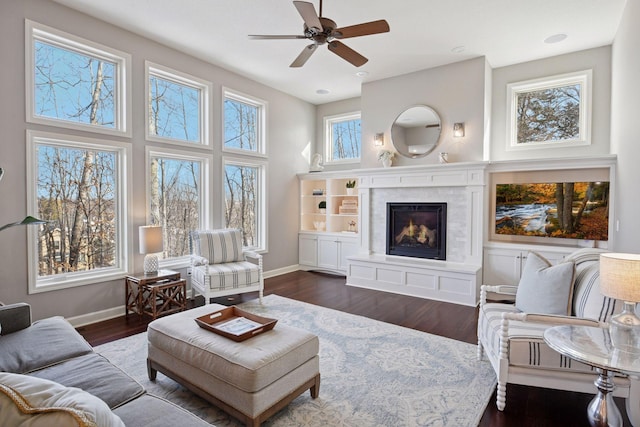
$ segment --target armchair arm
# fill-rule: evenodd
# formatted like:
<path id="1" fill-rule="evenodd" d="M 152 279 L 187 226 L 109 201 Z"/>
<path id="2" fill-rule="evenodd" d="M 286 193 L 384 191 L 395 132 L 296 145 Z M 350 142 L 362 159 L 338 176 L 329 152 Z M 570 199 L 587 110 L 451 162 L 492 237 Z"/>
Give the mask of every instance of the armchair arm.
<path id="1" fill-rule="evenodd" d="M 525 322 L 545 324 L 552 326 L 572 325 L 585 326 L 599 327 L 601 328 L 606 327 L 606 323 L 591 319 L 575 317 L 575 316 L 550 315 L 546 314 L 518 313 L 506 312 L 502 314 L 503 324 L 504 324 L 506 320 L 507 325 L 509 320 L 515 320 Z"/>
<path id="2" fill-rule="evenodd" d="M 254 251 L 247 251 L 249 250 L 243 252 L 243 253 L 246 258 L 251 258 L 259 261 L 263 259 L 262 255 Z"/>
<path id="3" fill-rule="evenodd" d="M 16 303 L 4 306 L 0 306 L 0 335 L 6 335 L 26 328 L 31 325 L 31 308 L 29 304 L 25 303 Z"/>

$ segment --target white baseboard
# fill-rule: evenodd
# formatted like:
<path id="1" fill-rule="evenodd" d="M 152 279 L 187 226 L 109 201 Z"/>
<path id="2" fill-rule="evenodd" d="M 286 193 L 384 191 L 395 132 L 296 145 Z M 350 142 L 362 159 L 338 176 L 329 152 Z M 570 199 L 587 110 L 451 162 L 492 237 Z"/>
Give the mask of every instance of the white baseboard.
<path id="1" fill-rule="evenodd" d="M 123 316 L 125 312 L 125 305 L 119 306 L 99 311 L 77 316 L 66 318 L 71 324 L 75 328 Z M 270 278 L 300 270 L 298 264 L 264 272 L 264 278 Z M 193 294 L 191 289 L 187 289 L 187 298 L 192 298 Z"/>

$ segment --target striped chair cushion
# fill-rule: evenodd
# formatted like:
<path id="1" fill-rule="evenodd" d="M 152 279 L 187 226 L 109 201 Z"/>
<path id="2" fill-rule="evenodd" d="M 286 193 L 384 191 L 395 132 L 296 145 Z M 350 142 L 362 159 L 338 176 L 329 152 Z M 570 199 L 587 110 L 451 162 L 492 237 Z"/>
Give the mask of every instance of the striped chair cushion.
<path id="1" fill-rule="evenodd" d="M 544 330 L 548 328 L 548 324 L 529 322 L 523 322 L 510 320 L 508 331 L 509 342 L 508 349 L 508 358 L 510 366 L 516 366 L 566 371 L 592 372 L 594 368 L 564 356 L 549 348 L 544 341 L 543 336 Z M 508 312 L 518 313 L 519 311 L 514 305 L 498 303 L 483 304 L 483 314 L 479 318 L 479 332 L 484 335 L 483 343 L 486 351 L 498 357 L 500 350 L 500 332 L 503 313 Z"/>
<path id="2" fill-rule="evenodd" d="M 192 271 L 194 282 L 205 284 L 211 291 L 233 289 L 245 287 L 258 284 L 260 279 L 259 266 L 247 261 L 233 262 L 204 266 L 194 267 Z"/>
<path id="3" fill-rule="evenodd" d="M 576 276 L 573 298 L 573 308 L 572 312 L 574 316 L 606 322 L 614 315 L 618 313 L 622 310 L 622 302 L 605 296 L 600 291 L 599 280 L 600 282 L 599 259 L 600 254 L 607 251 L 601 249 L 585 248 L 574 252 L 565 259 L 569 260 L 573 260 L 576 266 Z"/>
<path id="4" fill-rule="evenodd" d="M 200 256 L 206 258 L 210 264 L 244 261 L 242 249 L 242 231 L 238 229 L 221 229 L 217 230 L 200 230 L 190 232 L 190 243 L 192 255 Z"/>

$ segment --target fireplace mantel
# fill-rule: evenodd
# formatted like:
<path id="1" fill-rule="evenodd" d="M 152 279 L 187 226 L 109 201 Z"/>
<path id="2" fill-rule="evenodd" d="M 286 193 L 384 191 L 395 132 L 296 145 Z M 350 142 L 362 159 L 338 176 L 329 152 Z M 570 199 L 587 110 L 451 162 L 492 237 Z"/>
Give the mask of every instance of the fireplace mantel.
<path id="1" fill-rule="evenodd" d="M 482 228 L 485 223 L 484 200 L 487 162 L 475 162 L 354 170 L 357 177 L 360 203 L 360 244 L 358 254 L 348 258 L 347 284 L 398 293 L 470 305 L 477 305 L 481 275 L 483 240 Z M 386 202 L 446 202 L 448 207 L 447 261 L 415 259 L 386 255 L 384 247 L 386 228 Z"/>

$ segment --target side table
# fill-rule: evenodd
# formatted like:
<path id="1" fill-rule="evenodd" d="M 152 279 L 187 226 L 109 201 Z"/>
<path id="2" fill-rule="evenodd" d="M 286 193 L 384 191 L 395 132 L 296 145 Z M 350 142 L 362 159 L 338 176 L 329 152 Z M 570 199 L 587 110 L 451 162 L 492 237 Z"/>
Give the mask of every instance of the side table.
<path id="1" fill-rule="evenodd" d="M 186 281 L 180 279 L 180 273 L 172 270 L 160 270 L 154 274 L 137 273 L 125 277 L 125 295 L 126 317 L 131 312 L 136 313 L 141 316 L 145 313 L 151 315 L 155 319 L 158 315 L 171 313 L 186 309 Z"/>
<path id="2" fill-rule="evenodd" d="M 544 341 L 554 350 L 566 356 L 594 367 L 599 376 L 594 383 L 599 391 L 588 406 L 587 411 L 590 426 L 610 426 L 623 427 L 623 422 L 622 416 L 614 401 L 611 393 L 615 388 L 613 377 L 615 373 L 622 373 L 634 375 L 640 375 L 640 357 L 636 354 L 623 351 L 614 347 L 608 329 L 586 326 L 557 326 L 546 329 L 544 333 Z"/>

